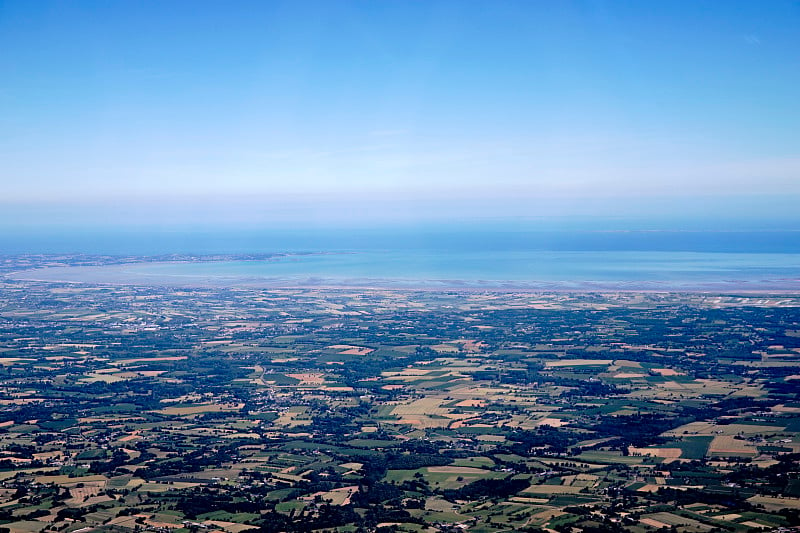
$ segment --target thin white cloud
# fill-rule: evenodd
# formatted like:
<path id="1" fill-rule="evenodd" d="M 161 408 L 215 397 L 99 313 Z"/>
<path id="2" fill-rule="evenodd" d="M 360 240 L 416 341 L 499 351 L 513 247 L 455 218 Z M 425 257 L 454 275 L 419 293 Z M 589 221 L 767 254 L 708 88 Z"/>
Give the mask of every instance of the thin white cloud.
<path id="1" fill-rule="evenodd" d="M 760 38 L 756 35 L 752 34 L 749 34 L 744 37 L 745 42 L 750 45 L 757 46 L 761 44 L 761 42 Z"/>

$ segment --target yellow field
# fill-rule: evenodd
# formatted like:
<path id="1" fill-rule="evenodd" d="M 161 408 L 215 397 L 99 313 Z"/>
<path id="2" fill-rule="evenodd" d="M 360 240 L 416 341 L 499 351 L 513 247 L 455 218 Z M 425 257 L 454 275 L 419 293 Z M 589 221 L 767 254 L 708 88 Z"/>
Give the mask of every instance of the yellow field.
<path id="1" fill-rule="evenodd" d="M 380 374 L 385 378 L 390 379 L 404 380 L 415 379 L 420 377 L 425 376 L 431 373 L 431 369 L 407 368 L 401 371 L 385 371 Z"/>
<path id="2" fill-rule="evenodd" d="M 34 359 L 27 359 L 21 358 L 12 357 L 8 358 L 0 358 L 0 365 L 5 366 L 7 366 L 15 364 L 15 363 L 24 361 L 27 362 L 32 362 L 36 360 Z"/>
<path id="3" fill-rule="evenodd" d="M 212 529 L 220 530 L 232 533 L 239 533 L 242 531 L 253 529 L 257 529 L 259 527 L 240 523 L 223 521 L 209 520 L 202 523 L 207 526 L 214 526 Z"/>
<path id="4" fill-rule="evenodd" d="M 443 415 L 449 412 L 449 409 L 441 407 L 443 400 L 438 398 L 423 398 L 410 402 L 412 403 L 397 406 L 392 410 L 392 414 L 396 416 L 402 417 L 422 415 Z"/>
<path id="5" fill-rule="evenodd" d="M 245 404 L 239 403 L 237 404 L 201 404 L 183 407 L 169 407 L 154 411 L 157 413 L 166 415 L 185 416 L 202 413 L 213 412 L 236 411 L 243 408 Z"/>
<path id="6" fill-rule="evenodd" d="M 676 371 L 672 369 L 666 368 L 654 368 L 650 370 L 654 373 L 664 376 L 670 376 L 683 375 L 686 373 Z"/>
<path id="7" fill-rule="evenodd" d="M 613 375 L 612 377 L 616 379 L 629 379 L 642 378 L 646 377 L 646 374 L 640 373 L 623 372 Z"/>
<path id="8" fill-rule="evenodd" d="M 294 427 L 311 424 L 311 420 L 306 417 L 307 408 L 303 406 L 298 406 L 296 407 L 292 407 L 280 414 L 279 418 L 274 421 L 274 424 L 278 426 Z"/>
<path id="9" fill-rule="evenodd" d="M 78 477 L 70 477 L 66 475 L 53 475 L 51 476 L 46 475 L 34 477 L 34 481 L 37 483 L 46 484 L 50 484 L 50 483 L 63 486 L 92 483 L 100 483 L 104 484 L 108 479 L 101 475 L 97 475 Z"/>
<path id="10" fill-rule="evenodd" d="M 95 372 L 88 375 L 80 380 L 87 383 L 103 382 L 109 384 L 118 382 L 123 381 L 130 378 L 121 377 L 119 373 L 115 374 Z"/>
<path id="11" fill-rule="evenodd" d="M 320 496 L 322 500 L 334 505 L 340 506 L 349 504 L 351 499 L 352 495 L 358 492 L 358 486 L 354 485 L 352 486 L 343 487 L 324 492 L 319 492 L 309 495 L 308 499 L 313 500 L 316 496 Z"/>
<path id="12" fill-rule="evenodd" d="M 629 445 L 628 450 L 631 455 L 637 455 L 667 458 L 679 458 L 683 451 L 679 448 L 636 448 Z"/>
<path id="13" fill-rule="evenodd" d="M 97 496 L 105 486 L 105 480 L 100 482 L 88 483 L 84 483 L 82 487 L 73 487 L 68 490 L 72 501 L 71 504 L 78 504 L 86 499 L 90 497 Z"/>
<path id="14" fill-rule="evenodd" d="M 343 355 L 361 355 L 359 356 L 367 355 L 373 352 L 375 350 L 372 348 L 350 345 L 333 345 L 328 348 L 339 350 L 339 353 Z"/>
<path id="15" fill-rule="evenodd" d="M 768 393 L 759 385 L 754 386 L 746 386 L 740 387 L 731 394 L 731 396 L 736 397 L 745 397 L 756 398 L 765 396 Z"/>
<path id="16" fill-rule="evenodd" d="M 443 343 L 441 344 L 432 345 L 431 348 L 435 351 L 439 353 L 458 353 L 460 349 L 452 344 Z"/>
<path id="17" fill-rule="evenodd" d="M 524 493 L 543 494 L 549 495 L 558 494 L 574 494 L 579 493 L 583 487 L 563 485 L 532 485 L 523 491 Z"/>
<path id="18" fill-rule="evenodd" d="M 785 426 L 760 425 L 738 424 L 717 425 L 709 422 L 693 422 L 661 434 L 665 436 L 696 435 L 711 436 L 722 435 L 723 436 L 743 434 L 761 434 L 778 433 L 785 430 Z"/>
<path id="19" fill-rule="evenodd" d="M 531 515 L 530 520 L 530 524 L 537 526 L 542 526 L 553 519 L 559 516 L 566 514 L 565 512 L 554 508 L 550 508 Z M 533 498 L 534 502 L 538 502 L 538 499 L 534 499 Z M 516 500 L 520 498 L 515 498 L 512 500 Z M 548 500 L 544 500 L 545 502 Z"/>
<path id="20" fill-rule="evenodd" d="M 535 427 L 547 425 L 553 427 L 560 427 L 568 424 L 569 423 L 561 419 L 547 417 L 542 419 L 538 420 L 533 424 Z"/>
<path id="21" fill-rule="evenodd" d="M 26 405 L 32 403 L 41 402 L 46 400 L 43 398 L 16 398 L 14 399 L 8 399 L 0 400 L 0 405 Z M 14 425 L 14 421 L 10 421 L 7 425 Z"/>
<path id="22" fill-rule="evenodd" d="M 563 477 L 564 485 L 573 486 L 583 487 L 588 486 L 594 486 L 599 479 L 599 476 L 591 474 L 577 474 Z"/>
<path id="23" fill-rule="evenodd" d="M 642 524 L 659 529 L 664 528 L 670 528 L 669 524 L 650 518 L 643 518 L 639 520 Z"/>
<path id="24" fill-rule="evenodd" d="M 800 498 L 765 496 L 753 496 L 746 501 L 756 505 L 760 504 L 763 505 L 768 512 L 773 512 L 785 508 L 800 509 Z"/>
<path id="25" fill-rule="evenodd" d="M 397 424 L 408 424 L 422 429 L 429 428 L 444 428 L 449 426 L 451 422 L 449 419 L 432 418 L 424 415 L 408 415 L 394 422 Z M 387 422 L 392 423 L 392 420 Z"/>
<path id="26" fill-rule="evenodd" d="M 485 400 L 475 399 L 467 399 L 459 402 L 454 405 L 457 407 L 482 407 L 486 404 Z"/>
<path id="27" fill-rule="evenodd" d="M 293 374 L 285 374 L 289 377 L 296 379 L 300 381 L 299 385 L 320 385 L 324 382 L 324 378 L 323 374 L 319 373 L 295 373 Z"/>
<path id="28" fill-rule="evenodd" d="M 707 455 L 713 456 L 714 455 L 757 455 L 757 450 L 755 446 L 745 440 L 737 439 L 734 436 L 728 435 L 714 437 L 709 447 Z"/>

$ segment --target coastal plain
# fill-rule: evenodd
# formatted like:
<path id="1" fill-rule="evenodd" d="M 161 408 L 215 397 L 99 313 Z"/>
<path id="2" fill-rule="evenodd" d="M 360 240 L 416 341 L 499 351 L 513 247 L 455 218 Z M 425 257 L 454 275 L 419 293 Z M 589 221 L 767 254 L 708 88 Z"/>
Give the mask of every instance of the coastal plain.
<path id="1" fill-rule="evenodd" d="M 800 296 L 790 294 L 558 291 L 287 288 L 46 282 L 19 279 L 20 270 L 79 264 L 103 267 L 119 259 L 7 255 L 0 264 L 0 527 L 13 532 L 72 531 L 455 531 L 644 532 L 660 530 L 745 532 L 800 527 Z"/>

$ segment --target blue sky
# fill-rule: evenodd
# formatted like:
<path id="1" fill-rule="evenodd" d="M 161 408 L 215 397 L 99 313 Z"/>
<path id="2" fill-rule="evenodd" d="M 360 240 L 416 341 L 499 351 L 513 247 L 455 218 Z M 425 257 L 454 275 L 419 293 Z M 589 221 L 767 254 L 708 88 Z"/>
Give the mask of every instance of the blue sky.
<path id="1" fill-rule="evenodd" d="M 176 222 L 227 220 L 246 222 L 301 219 L 392 219 L 574 215 L 712 215 L 793 216 L 800 191 L 800 3 L 793 1 L 551 1 L 413 1 L 229 2 L 196 1 L 40 2 L 0 0 L 0 133 L 1 222 Z"/>

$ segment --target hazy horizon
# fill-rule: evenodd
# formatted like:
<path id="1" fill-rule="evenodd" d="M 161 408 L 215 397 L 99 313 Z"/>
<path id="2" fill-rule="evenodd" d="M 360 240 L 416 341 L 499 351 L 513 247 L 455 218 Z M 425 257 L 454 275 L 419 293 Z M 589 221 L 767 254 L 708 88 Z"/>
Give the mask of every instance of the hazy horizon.
<path id="1" fill-rule="evenodd" d="M 0 47 L 11 52 L 0 56 L 0 152 L 3 192 L 0 202 L 0 233 L 36 228 L 72 228 L 301 225 L 315 227 L 551 217 L 608 217 L 729 220 L 759 228 L 768 219 L 783 227 L 800 227 L 800 152 L 797 51 L 800 47 L 800 6 L 795 2 L 450 2 L 238 2 L 227 4 L 165 2 L 5 2 L 0 5 Z"/>

